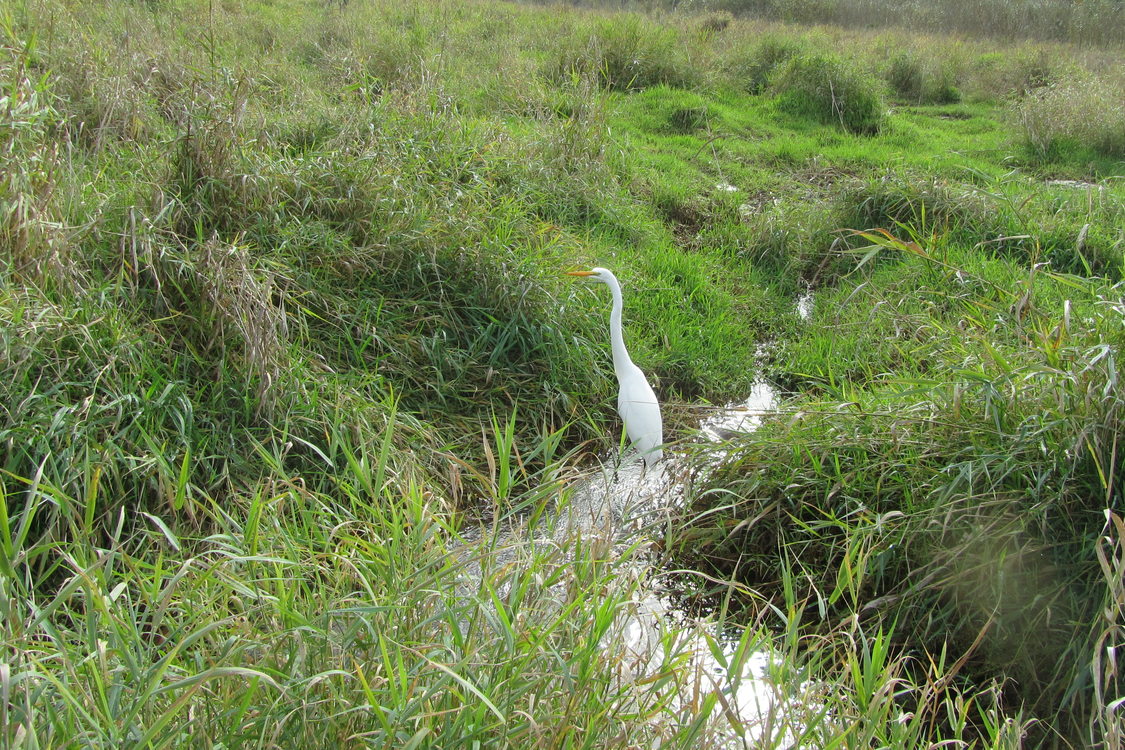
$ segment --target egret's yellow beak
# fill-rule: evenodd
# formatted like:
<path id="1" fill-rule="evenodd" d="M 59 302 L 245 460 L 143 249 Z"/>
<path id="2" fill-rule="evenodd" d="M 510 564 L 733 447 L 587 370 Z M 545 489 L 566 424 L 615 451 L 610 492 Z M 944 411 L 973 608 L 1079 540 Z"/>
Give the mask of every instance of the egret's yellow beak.
<path id="1" fill-rule="evenodd" d="M 566 272 L 566 275 L 585 277 L 596 275 L 591 271 L 574 271 L 570 272 Z"/>

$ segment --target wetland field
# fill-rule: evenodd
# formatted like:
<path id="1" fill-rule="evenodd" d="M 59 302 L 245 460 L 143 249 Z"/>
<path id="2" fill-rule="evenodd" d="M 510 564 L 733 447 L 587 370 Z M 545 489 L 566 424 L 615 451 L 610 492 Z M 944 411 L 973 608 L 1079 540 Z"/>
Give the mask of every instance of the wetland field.
<path id="1" fill-rule="evenodd" d="M 1120 1 L 812 0 L 547 4 L 468 0 L 5 0 L 0 10 L 0 748 L 782 748 L 1119 748 L 1125 745 L 1125 450 L 1117 357 L 1125 340 L 1125 19 Z M 624 285 L 625 343 L 662 401 L 666 460 L 639 477 L 617 414 L 606 295 L 565 272 L 610 267 Z"/>

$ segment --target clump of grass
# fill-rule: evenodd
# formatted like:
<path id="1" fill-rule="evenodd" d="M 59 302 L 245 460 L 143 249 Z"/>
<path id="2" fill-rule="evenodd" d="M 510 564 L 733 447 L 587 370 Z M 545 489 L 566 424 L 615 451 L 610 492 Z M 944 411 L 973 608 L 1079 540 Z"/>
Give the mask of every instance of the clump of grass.
<path id="1" fill-rule="evenodd" d="M 1120 667 L 1104 657 L 1125 642 L 1125 610 L 1121 605 L 1125 591 L 1125 521 L 1120 513 L 1107 511 L 1105 515 L 1106 520 L 1095 547 L 1095 552 L 1105 583 L 1101 618 L 1093 624 L 1090 635 L 1093 645 L 1090 672 L 1095 699 L 1089 729 L 1090 740 L 1102 740 L 1108 747 L 1125 741 L 1125 720 L 1110 697 L 1122 693 L 1122 678 Z"/>
<path id="2" fill-rule="evenodd" d="M 55 79 L 51 88 L 55 103 L 67 125 L 69 139 L 83 148 L 98 151 L 117 141 L 141 141 L 166 135 L 162 121 L 174 118 L 181 110 L 177 107 L 176 100 L 190 74 L 181 66 L 162 58 L 157 51 L 143 48 L 153 29 L 148 21 L 140 20 L 134 30 L 135 38 L 143 41 L 123 49 L 117 45 L 102 47 L 85 44 L 77 39 L 72 24 L 79 23 L 69 10 L 50 10 L 59 14 L 56 27 L 41 40 L 37 56 L 40 66 L 49 58 Z M 76 53 L 65 58 L 52 54 L 64 46 Z"/>
<path id="3" fill-rule="evenodd" d="M 555 82 L 565 82 L 575 77 L 591 76 L 608 89 L 615 91 L 636 91 L 659 85 L 689 88 L 701 82 L 700 70 L 685 57 L 684 48 L 673 28 L 660 26 L 638 15 L 626 15 L 596 20 L 588 30 L 583 26 L 561 41 L 549 62 L 548 77 Z"/>
<path id="4" fill-rule="evenodd" d="M 711 120 L 708 110 L 704 105 L 699 107 L 684 107 L 673 110 L 669 118 L 671 127 L 678 132 L 693 132 L 707 127 Z"/>
<path id="5" fill-rule="evenodd" d="M 1125 85 L 1102 78 L 1069 78 L 1041 88 L 1013 106 L 1012 116 L 1020 127 L 1026 145 L 1041 159 L 1057 159 L 1063 152 L 1089 150 L 1106 157 L 1123 158 L 1125 154 Z"/>
<path id="6" fill-rule="evenodd" d="M 29 63 L 34 45 L 17 37 L 8 16 L 0 16 L 0 89 L 4 101 L 0 113 L 0 152 L 7 166 L 0 179 L 0 271 L 32 283 L 70 283 L 77 272 L 71 259 L 56 196 L 62 163 L 56 138 L 61 124 L 57 113 L 51 105 L 47 81 L 34 75 Z"/>
<path id="7" fill-rule="evenodd" d="M 971 62 L 971 92 L 975 98 L 989 100 L 1001 100 L 1021 97 L 1050 84 L 1062 74 L 1063 63 L 1056 54 L 1044 47 L 1026 46 L 1004 52 L 984 52 Z"/>
<path id="8" fill-rule="evenodd" d="M 907 101 L 918 103 L 945 104 L 960 101 L 960 93 L 955 86 L 953 73 L 947 66 L 921 59 L 915 52 L 903 51 L 891 58 L 886 74 L 886 78 L 895 95 Z"/>
<path id="9" fill-rule="evenodd" d="M 910 227 L 911 231 L 925 236 L 954 234 L 965 237 L 979 237 L 989 234 L 988 223 L 997 210 L 984 193 L 968 186 L 910 174 L 886 174 L 877 179 L 843 181 L 836 196 L 838 225 L 860 229 Z"/>
<path id="10" fill-rule="evenodd" d="M 1118 253 L 1124 238 L 1113 230 L 1124 207 L 1110 196 L 1103 201 L 1061 200 L 1039 192 L 1037 183 L 1011 179 L 997 183 L 989 188 L 911 174 L 887 174 L 874 179 L 844 181 L 833 198 L 835 226 L 863 229 L 880 229 L 907 234 L 940 249 L 951 244 L 970 245 L 1029 264 L 1047 261 L 1057 271 L 1119 279 L 1124 271 Z M 829 247 L 820 259 L 825 282 L 851 269 L 849 257 L 834 256 Z M 850 250 L 855 244 L 846 232 L 836 240 L 838 250 Z"/>
<path id="11" fill-rule="evenodd" d="M 791 563 L 791 558 L 781 551 L 781 598 L 767 602 L 760 591 L 739 587 L 740 593 L 759 602 L 756 623 L 772 634 L 766 652 L 770 656 L 769 681 L 780 687 L 778 699 L 793 691 L 803 696 L 770 716 L 766 723 L 774 742 L 799 737 L 804 742 L 821 748 L 854 740 L 865 747 L 918 747 L 939 742 L 973 744 L 997 750 L 1014 750 L 1021 747 L 1033 722 L 1023 711 L 1006 708 L 1001 685 L 975 686 L 963 679 L 964 663 L 944 653 L 930 659 L 898 649 L 898 629 L 892 623 L 846 618 L 834 625 L 819 629 L 816 638 L 806 638 L 811 626 L 809 613 L 823 606 L 820 592 L 810 592 L 800 579 L 809 572 Z"/>
<path id="12" fill-rule="evenodd" d="M 178 144 L 170 190 L 179 214 L 175 222 L 177 232 L 184 237 L 204 238 L 217 231 L 233 233 L 246 224 L 249 206 L 253 203 L 250 189 L 255 180 L 242 161 L 242 151 L 247 139 L 243 127 L 243 119 L 246 113 L 247 89 L 245 83 L 223 88 L 221 93 L 208 90 L 200 92 L 200 98 L 190 106 Z"/>
<path id="13" fill-rule="evenodd" d="M 1077 282 L 995 263 L 967 269 L 932 257 L 916 242 L 893 246 L 913 256 L 909 268 L 884 269 L 861 288 L 843 288 L 821 306 L 803 341 L 779 355 L 780 373 L 816 380 L 819 399 L 807 398 L 752 437 L 729 446 L 735 450 L 697 489 L 696 515 L 676 534 L 683 550 L 705 550 L 701 560 L 759 592 L 781 597 L 785 585 L 803 590 L 810 617 L 828 627 L 844 619 L 896 624 L 895 641 L 903 651 L 958 658 L 962 674 L 975 685 L 1004 684 L 1005 702 L 1025 707 L 1054 731 L 1080 738 L 1101 714 L 1101 699 L 1080 685 L 1106 631 L 1099 603 L 1107 594 L 1107 578 L 1098 571 L 1095 539 L 1106 509 L 1116 508 L 1124 473 L 1113 439 L 1125 412 L 1111 385 L 1115 377 L 1111 341 L 1120 341 L 1121 308 L 1104 282 Z M 796 567 L 791 576 L 781 568 L 787 559 Z"/>
<path id="14" fill-rule="evenodd" d="M 881 83 L 873 76 L 861 69 L 858 64 L 839 57 L 820 54 L 806 54 L 790 58 L 776 70 L 770 79 L 770 89 L 777 98 L 779 108 L 786 112 L 815 119 L 823 123 L 837 125 L 851 133 L 870 135 L 879 131 L 885 119 L 885 106 Z"/>
<path id="15" fill-rule="evenodd" d="M 788 35 L 774 34 L 765 34 L 751 43 L 739 45 L 726 61 L 726 71 L 728 76 L 750 93 L 757 94 L 765 90 L 775 70 L 791 58 L 807 52 L 809 46 L 801 40 Z"/>
<path id="16" fill-rule="evenodd" d="M 733 14 L 725 11 L 713 11 L 706 14 L 699 20 L 698 24 L 700 31 L 704 36 L 708 36 L 720 33 L 726 30 L 734 20 Z"/>
<path id="17" fill-rule="evenodd" d="M 5 426 L 0 451 L 0 467 L 6 473 L 9 513 L 41 503 L 37 486 L 68 497 L 83 496 L 88 534 L 96 534 L 105 523 L 114 523 L 119 508 L 183 510 L 198 488 L 211 486 L 221 463 L 232 469 L 232 454 L 217 458 L 209 450 L 225 453 L 229 445 L 220 435 L 206 435 L 210 414 L 172 370 L 159 360 L 159 340 L 133 324 L 128 314 L 91 305 L 57 305 L 40 293 L 4 294 L 2 312 L 5 324 L 2 345 L 9 376 L 3 384 Z M 69 508 L 47 501 L 37 515 L 27 510 L 28 523 L 33 517 L 42 540 L 66 538 Z M 51 563 L 45 559 L 36 561 L 36 568 L 47 580 Z"/>
<path id="18" fill-rule="evenodd" d="M 269 271 L 255 266 L 248 247 L 211 241 L 202 245 L 197 264 L 198 282 L 192 286 L 198 289 L 206 311 L 199 323 L 210 329 L 201 344 L 204 348 L 217 343 L 231 351 L 237 368 L 243 372 L 248 388 L 254 391 L 259 405 L 267 409 L 287 368 L 288 328 L 286 311 L 277 305 L 274 299 L 283 298 L 277 289 L 277 282 Z"/>

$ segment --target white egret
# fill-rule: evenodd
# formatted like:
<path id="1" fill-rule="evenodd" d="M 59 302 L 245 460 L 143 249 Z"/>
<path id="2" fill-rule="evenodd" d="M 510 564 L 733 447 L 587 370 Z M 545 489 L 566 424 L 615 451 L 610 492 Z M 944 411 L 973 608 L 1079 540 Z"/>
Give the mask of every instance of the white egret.
<path id="1" fill-rule="evenodd" d="M 597 267 L 587 271 L 567 272 L 573 276 L 583 277 L 608 285 L 612 295 L 612 306 L 610 318 L 610 335 L 614 370 L 619 383 L 618 410 L 629 438 L 648 466 L 663 458 L 662 444 L 663 440 L 662 420 L 659 403 L 643 372 L 630 359 L 623 340 L 622 327 L 622 316 L 623 304 L 620 284 L 612 272 L 604 268 Z"/>

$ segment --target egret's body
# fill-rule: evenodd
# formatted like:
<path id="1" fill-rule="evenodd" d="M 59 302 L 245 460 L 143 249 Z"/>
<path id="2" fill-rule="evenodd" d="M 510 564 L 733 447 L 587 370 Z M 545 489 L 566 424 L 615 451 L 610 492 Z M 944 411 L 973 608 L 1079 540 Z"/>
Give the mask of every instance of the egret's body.
<path id="1" fill-rule="evenodd" d="M 610 332 L 612 355 L 615 373 L 619 383 L 618 410 L 629 438 L 648 466 L 663 458 L 662 446 L 663 442 L 662 419 L 659 404 L 655 394 L 639 367 L 634 364 L 629 356 L 623 340 L 622 325 L 623 302 L 620 284 L 612 272 L 603 268 L 595 268 L 589 271 L 570 272 L 570 275 L 585 277 L 609 286 L 612 296 L 612 306 L 610 318 Z"/>

